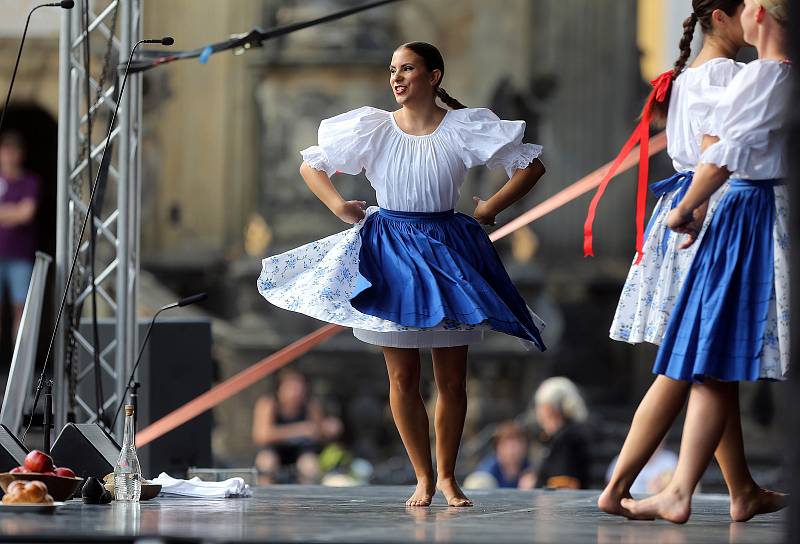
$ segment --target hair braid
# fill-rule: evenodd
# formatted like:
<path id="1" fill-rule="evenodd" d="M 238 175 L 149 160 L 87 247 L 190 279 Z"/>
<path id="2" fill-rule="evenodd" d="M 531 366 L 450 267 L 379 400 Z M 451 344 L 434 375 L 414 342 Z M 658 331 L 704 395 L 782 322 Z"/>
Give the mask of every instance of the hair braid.
<path id="1" fill-rule="evenodd" d="M 721 10 L 729 16 L 733 16 L 744 0 L 692 0 L 692 6 L 693 10 L 690 16 L 683 21 L 683 33 L 679 45 L 680 53 L 673 67 L 673 79 L 678 77 L 685 69 L 691 54 L 691 46 L 694 36 L 694 32 L 698 22 L 704 34 L 708 34 L 714 32 L 712 18 L 715 10 Z M 671 93 L 671 87 L 666 96 L 664 102 L 655 102 L 652 106 L 652 118 L 654 124 L 663 125 L 666 121 Z"/>
<path id="2" fill-rule="evenodd" d="M 691 45 L 693 38 L 696 25 L 699 20 L 699 18 L 697 14 L 693 12 L 683 23 L 683 27 L 684 31 L 681 39 L 679 43 L 680 54 L 677 60 L 675 61 L 673 69 L 674 77 L 677 77 L 685 68 L 688 60 L 691 54 Z"/>
<path id="3" fill-rule="evenodd" d="M 440 86 L 436 88 L 436 96 L 446 105 L 450 108 L 454 110 L 459 109 L 464 109 L 468 107 L 466 106 L 456 99 L 450 96 L 445 90 L 445 89 Z"/>
<path id="4" fill-rule="evenodd" d="M 691 54 L 691 45 L 693 38 L 695 28 L 699 20 L 699 16 L 694 11 L 690 16 L 683 21 L 683 34 L 679 43 L 680 54 L 673 67 L 673 81 L 684 70 Z M 653 123 L 662 127 L 666 122 L 669 106 L 671 91 L 671 86 L 663 102 L 654 102 L 652 106 L 652 115 Z"/>

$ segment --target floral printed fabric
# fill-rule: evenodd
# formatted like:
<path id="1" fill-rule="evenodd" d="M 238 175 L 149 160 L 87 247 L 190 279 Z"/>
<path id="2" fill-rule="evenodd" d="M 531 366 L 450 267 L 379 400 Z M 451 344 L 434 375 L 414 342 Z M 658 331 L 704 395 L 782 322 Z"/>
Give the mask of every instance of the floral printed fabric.
<path id="1" fill-rule="evenodd" d="M 359 312 L 350 303 L 350 297 L 356 285 L 359 255 L 361 244 L 359 233 L 364 219 L 350 229 L 263 260 L 261 273 L 258 279 L 258 290 L 267 301 L 284 309 L 305 314 L 320 320 L 354 328 L 377 332 L 416 331 L 422 330 L 441 331 L 472 331 L 478 329 L 489 329 L 488 325 L 467 325 L 447 320 L 436 327 L 425 329 L 410 327 Z M 367 211 L 367 216 L 378 211 L 378 207 L 370 207 Z"/>
<path id="2" fill-rule="evenodd" d="M 639 265 L 632 265 L 623 289 L 610 332 L 611 339 L 633 343 L 647 342 L 659 345 L 662 339 L 674 305 L 688 271 L 719 201 L 727 188 L 727 184 L 711 197 L 706 218 L 698 240 L 686 250 L 679 250 L 678 246 L 683 242 L 685 236 L 672 232 L 667 232 L 666 217 L 672 207 L 675 192 L 666 194 L 661 198 L 654 209 L 651 229 L 644 245 L 644 257 Z M 764 335 L 764 345 L 760 363 L 760 377 L 767 379 L 785 379 L 789 366 L 789 318 L 790 314 L 788 254 L 789 248 L 788 223 L 788 199 L 786 186 L 776 186 L 775 191 L 776 219 L 773 231 L 775 270 L 775 285 Z M 666 250 L 662 250 L 662 240 L 665 233 L 669 236 Z"/>
<path id="3" fill-rule="evenodd" d="M 681 250 L 677 248 L 685 241 L 685 236 L 671 231 L 666 224 L 667 216 L 679 197 L 678 190 L 663 194 L 654 208 L 648 234 L 643 247 L 643 256 L 639 265 L 632 265 L 622 291 L 609 335 L 613 339 L 634 344 L 644 342 L 660 344 L 671 313 L 685 277 L 715 211 L 720 198 L 727 186 L 723 187 L 712 196 L 704 223 L 697 241 L 687 249 Z M 668 236 L 666 245 L 661 242 Z"/>

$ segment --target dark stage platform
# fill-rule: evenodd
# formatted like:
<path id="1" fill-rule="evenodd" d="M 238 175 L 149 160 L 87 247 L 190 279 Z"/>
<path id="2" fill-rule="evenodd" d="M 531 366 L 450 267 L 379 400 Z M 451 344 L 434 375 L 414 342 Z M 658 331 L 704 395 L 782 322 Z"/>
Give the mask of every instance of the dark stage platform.
<path id="1" fill-rule="evenodd" d="M 121 504 L 89 506 L 73 500 L 52 515 L 0 513 L 0 540 L 15 542 L 246 542 L 319 542 L 336 543 L 423 542 L 498 543 L 663 543 L 667 544 L 732 542 L 738 544 L 769 544 L 783 542 L 783 524 L 786 514 L 764 516 L 747 523 L 729 522 L 727 497 L 720 495 L 701 495 L 695 498 L 693 519 L 683 527 L 661 522 L 633 522 L 601 514 L 595 507 L 596 491 L 474 491 L 469 493 L 476 503 L 475 508 L 457 509 L 446 507 L 440 495 L 432 508 L 406 508 L 401 504 L 412 489 L 405 487 L 330 488 L 313 486 L 277 486 L 256 489 L 254 497 L 248 499 L 200 500 L 163 497 L 134 506 Z"/>

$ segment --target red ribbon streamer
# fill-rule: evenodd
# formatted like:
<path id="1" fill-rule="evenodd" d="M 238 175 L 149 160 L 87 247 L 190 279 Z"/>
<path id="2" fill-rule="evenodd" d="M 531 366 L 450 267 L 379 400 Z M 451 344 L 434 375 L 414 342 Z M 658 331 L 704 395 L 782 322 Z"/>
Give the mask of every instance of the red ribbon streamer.
<path id="1" fill-rule="evenodd" d="M 593 245 L 593 224 L 596 214 L 597 207 L 608 185 L 618 170 L 623 160 L 627 157 L 637 144 L 640 144 L 639 153 L 639 163 L 636 204 L 636 265 L 641 261 L 644 238 L 644 224 L 646 209 L 646 201 L 649 167 L 649 134 L 651 118 L 651 110 L 654 102 L 663 103 L 666 99 L 675 75 L 671 69 L 651 81 L 653 88 L 643 108 L 640 121 L 604 176 L 590 204 L 584 226 L 584 257 L 594 256 Z"/>

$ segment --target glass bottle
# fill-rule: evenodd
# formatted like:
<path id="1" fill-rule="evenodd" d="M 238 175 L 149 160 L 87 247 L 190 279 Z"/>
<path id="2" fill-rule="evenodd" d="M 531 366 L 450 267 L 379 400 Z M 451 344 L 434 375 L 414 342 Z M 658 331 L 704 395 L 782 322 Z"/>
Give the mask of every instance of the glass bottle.
<path id="1" fill-rule="evenodd" d="M 139 502 L 141 493 L 141 470 L 136 451 L 135 444 L 134 411 L 134 405 L 125 405 L 125 418 L 123 442 L 120 454 L 114 470 L 114 490 L 115 500 L 120 501 Z"/>

